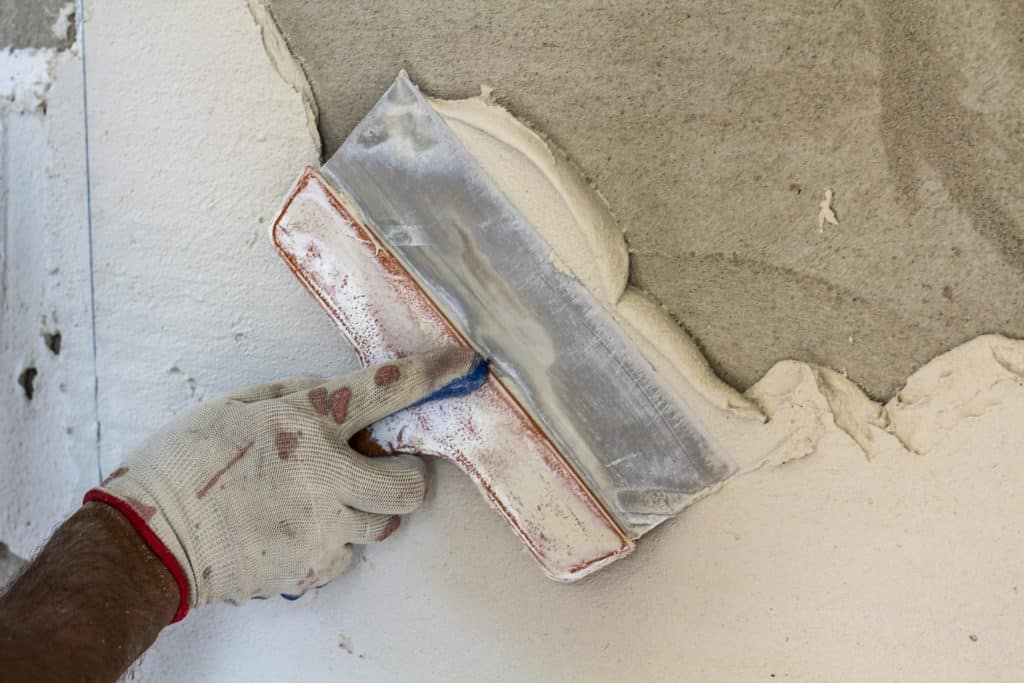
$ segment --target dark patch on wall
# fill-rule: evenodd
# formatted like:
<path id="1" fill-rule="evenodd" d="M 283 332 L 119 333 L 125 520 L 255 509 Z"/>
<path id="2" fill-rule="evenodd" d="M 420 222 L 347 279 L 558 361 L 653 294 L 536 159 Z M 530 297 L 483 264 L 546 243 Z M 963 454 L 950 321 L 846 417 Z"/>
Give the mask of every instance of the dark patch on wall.
<path id="1" fill-rule="evenodd" d="M 59 355 L 61 350 L 62 336 L 58 330 L 52 333 L 46 332 L 42 334 L 46 347 L 55 355 Z"/>
<path id="2" fill-rule="evenodd" d="M 17 380 L 17 382 L 22 388 L 25 396 L 27 400 L 31 401 L 34 394 L 34 381 L 38 373 L 37 369 L 33 366 L 29 366 L 22 371 Z"/>

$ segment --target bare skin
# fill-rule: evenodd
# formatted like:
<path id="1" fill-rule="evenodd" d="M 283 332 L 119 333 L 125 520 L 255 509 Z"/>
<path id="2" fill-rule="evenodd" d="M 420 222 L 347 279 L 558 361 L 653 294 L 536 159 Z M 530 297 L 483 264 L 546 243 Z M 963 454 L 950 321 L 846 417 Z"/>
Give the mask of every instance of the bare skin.
<path id="1" fill-rule="evenodd" d="M 5 681 L 116 681 L 136 658 L 153 643 L 160 631 L 171 621 L 179 602 L 179 591 L 173 577 L 121 513 L 103 503 L 88 503 L 63 523 L 29 567 L 0 598 L 0 670 Z"/>

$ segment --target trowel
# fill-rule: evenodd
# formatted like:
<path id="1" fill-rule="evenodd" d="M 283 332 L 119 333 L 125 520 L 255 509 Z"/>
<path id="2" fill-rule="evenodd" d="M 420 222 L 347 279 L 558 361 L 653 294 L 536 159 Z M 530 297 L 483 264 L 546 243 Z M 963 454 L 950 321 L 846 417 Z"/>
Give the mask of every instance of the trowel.
<path id="1" fill-rule="evenodd" d="M 548 576 L 558 581 L 575 581 L 631 553 L 639 537 L 678 513 L 695 495 L 730 476 L 736 468 L 682 398 L 672 392 L 643 354 L 633 345 L 616 316 L 564 268 L 557 267 L 550 246 L 499 189 L 406 74 L 402 73 L 322 168 L 305 170 L 291 189 L 271 227 L 272 241 L 289 267 L 347 337 L 364 364 L 373 364 L 451 344 L 471 346 L 488 361 L 492 376 L 472 395 L 419 405 L 377 423 L 356 438 L 356 447 L 366 454 L 417 453 L 448 458 L 472 478 L 488 501 L 508 522 Z"/>

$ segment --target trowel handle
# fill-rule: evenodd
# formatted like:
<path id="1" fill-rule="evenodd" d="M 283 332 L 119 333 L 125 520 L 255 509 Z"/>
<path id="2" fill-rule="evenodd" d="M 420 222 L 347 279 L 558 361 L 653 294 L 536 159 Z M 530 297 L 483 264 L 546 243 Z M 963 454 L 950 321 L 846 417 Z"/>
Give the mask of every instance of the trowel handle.
<path id="1" fill-rule="evenodd" d="M 355 449 L 371 455 L 416 453 L 448 458 L 476 483 L 487 500 L 508 522 L 549 576 L 559 581 L 574 581 L 630 552 L 633 545 L 542 432 L 522 410 L 493 375 L 479 390 L 464 396 L 426 403 L 397 413 L 378 422 L 354 439 Z"/>
<path id="2" fill-rule="evenodd" d="M 470 395 L 434 401 L 401 411 L 375 424 L 352 438 L 353 448 L 367 455 L 421 453 L 449 458 L 473 479 L 487 499 L 506 519 L 549 576 L 560 581 L 574 581 L 631 552 L 633 544 L 541 430 L 493 374 L 484 385 Z M 274 244 L 293 272 L 339 326 L 367 366 L 445 346 L 468 344 L 379 237 L 356 217 L 362 215 L 353 201 L 330 188 L 313 169 L 307 169 L 293 188 L 271 229 Z"/>

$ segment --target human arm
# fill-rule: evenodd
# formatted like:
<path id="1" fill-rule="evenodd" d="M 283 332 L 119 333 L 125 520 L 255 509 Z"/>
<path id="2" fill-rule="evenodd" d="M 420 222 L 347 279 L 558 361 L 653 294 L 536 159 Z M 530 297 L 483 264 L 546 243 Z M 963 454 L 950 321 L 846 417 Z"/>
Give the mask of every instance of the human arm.
<path id="1" fill-rule="evenodd" d="M 183 618 L 191 608 L 218 601 L 243 602 L 252 597 L 297 596 L 336 577 L 352 559 L 349 544 L 383 540 L 398 527 L 400 516 L 419 507 L 426 487 L 422 462 L 411 456 L 370 460 L 353 450 L 348 443 L 360 429 L 414 403 L 464 394 L 484 383 L 487 366 L 469 349 L 448 349 L 402 359 L 331 380 L 295 379 L 256 386 L 206 402 L 186 412 L 148 440 L 99 487 L 86 494 L 86 505 L 60 528 L 32 566 L 0 602 L 0 642 L 0 668 L 6 679 L 17 680 L 6 666 L 7 656 L 19 658 L 28 680 L 46 680 L 41 667 L 65 659 L 52 653 L 67 637 L 78 645 L 67 649 L 67 666 L 76 668 L 68 680 L 113 680 L 154 640 L 161 627 Z M 156 561 L 158 586 L 136 579 L 135 572 L 147 569 Z M 116 612 L 120 600 L 123 610 L 147 611 L 141 626 Z M 138 554 L 146 563 L 121 562 L 124 552 Z M 77 597 L 55 605 L 53 597 L 75 592 Z M 120 621 L 110 631 L 85 625 Z M 48 655 L 48 660 L 21 656 L 26 652 Z M 86 669 L 101 657 L 103 669 Z M 31 640 L 35 649 L 17 649 Z M 168 614 L 167 595 L 175 598 Z"/>
<path id="2" fill-rule="evenodd" d="M 153 643 L 161 629 L 169 623 L 179 603 L 179 589 L 167 568 L 150 550 L 124 516 L 111 507 L 100 503 L 88 503 L 66 520 L 26 570 L 0 599 L 0 668 L 6 681 L 115 681 L 138 656 Z"/>

